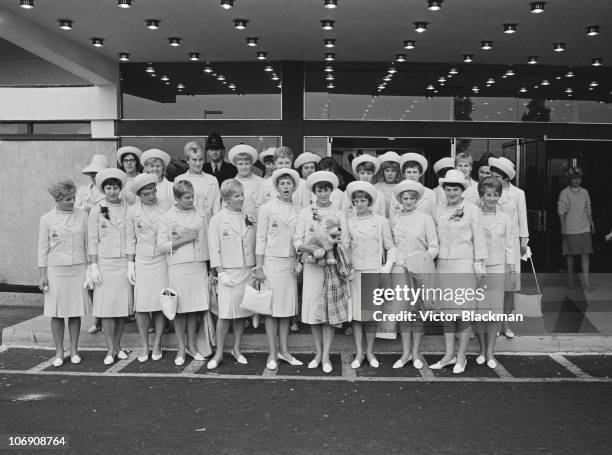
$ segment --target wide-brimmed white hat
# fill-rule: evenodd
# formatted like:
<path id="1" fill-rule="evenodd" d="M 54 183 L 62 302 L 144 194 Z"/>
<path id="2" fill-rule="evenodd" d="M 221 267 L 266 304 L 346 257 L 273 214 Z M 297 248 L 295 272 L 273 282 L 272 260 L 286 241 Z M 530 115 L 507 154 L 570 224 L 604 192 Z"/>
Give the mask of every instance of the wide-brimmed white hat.
<path id="1" fill-rule="evenodd" d="M 377 195 L 377 189 L 371 184 L 367 182 L 363 181 L 353 181 L 348 184 L 346 188 L 346 193 L 350 201 L 354 192 L 358 191 L 362 191 L 366 193 L 371 197 L 371 201 L 369 205 L 372 205 L 376 199 Z"/>
<path id="2" fill-rule="evenodd" d="M 288 175 L 291 177 L 294 182 L 296 188 L 297 188 L 301 179 L 297 171 L 293 169 L 287 168 L 280 168 L 282 169 L 277 169 L 272 173 L 271 177 L 271 182 L 275 188 L 278 183 L 278 179 L 283 176 Z"/>
<path id="3" fill-rule="evenodd" d="M 378 157 L 378 160 L 381 165 L 385 162 L 394 162 L 400 165 L 401 159 L 400 155 L 393 151 L 388 151 Z"/>
<path id="4" fill-rule="evenodd" d="M 128 182 L 127 187 L 128 191 L 134 194 L 137 194 L 139 190 L 148 185 L 153 184 L 158 184 L 158 176 L 155 174 L 141 173 L 135 177 L 132 181 Z"/>
<path id="5" fill-rule="evenodd" d="M 139 160 L 143 152 L 142 151 L 142 150 L 134 146 L 126 146 L 119 148 L 117 151 L 117 162 L 121 164 L 123 156 L 127 154 L 134 154 Z"/>
<path id="6" fill-rule="evenodd" d="M 434 173 L 436 174 L 445 168 L 454 168 L 455 166 L 455 162 L 453 158 L 451 157 L 444 157 L 437 161 L 436 162 L 433 166 Z"/>
<path id="7" fill-rule="evenodd" d="M 334 190 L 338 187 L 339 183 L 337 176 L 333 173 L 328 171 L 317 171 L 308 176 L 306 182 L 307 188 L 311 191 L 313 191 L 314 185 L 321 182 L 327 182 L 331 184 Z"/>
<path id="8" fill-rule="evenodd" d="M 253 165 L 257 161 L 259 157 L 257 152 L 255 148 L 249 145 L 244 144 L 240 144 L 231 148 L 228 153 L 228 159 L 230 163 L 235 165 L 235 159 L 238 154 L 243 154 L 245 153 L 251 155 Z"/>
<path id="9" fill-rule="evenodd" d="M 316 164 L 323 158 L 319 155 L 311 152 L 304 152 L 299 155 L 294 162 L 294 168 L 298 169 L 302 166 L 307 163 L 308 163 L 312 162 Z"/>
<path id="10" fill-rule="evenodd" d="M 464 191 L 468 184 L 462 171 L 456 170 L 457 169 L 452 169 L 446 172 L 445 177 L 439 179 L 440 186 L 446 183 L 449 184 L 456 184 L 461 185 Z"/>
<path id="11" fill-rule="evenodd" d="M 109 168 L 101 170 L 97 173 L 95 179 L 97 188 L 101 193 L 105 193 L 103 191 L 102 184 L 107 180 L 112 178 L 120 180 L 122 188 L 124 188 L 126 183 L 127 177 L 124 172 L 117 168 Z"/>
<path id="12" fill-rule="evenodd" d="M 401 155 L 400 160 L 400 167 L 403 169 L 405 163 L 409 161 L 413 161 L 419 163 L 422 169 L 420 176 L 424 174 L 428 167 L 428 162 L 426 158 L 422 155 L 414 152 L 409 152 Z"/>
<path id="13" fill-rule="evenodd" d="M 108 168 L 109 160 L 107 156 L 100 154 L 93 155 L 93 156 L 89 165 L 82 169 L 81 173 L 86 174 L 93 173 L 97 173 L 104 169 Z"/>
<path id="14" fill-rule="evenodd" d="M 406 191 L 413 191 L 417 193 L 417 200 L 421 199 L 424 193 L 425 189 L 424 185 L 416 181 L 410 180 L 404 180 L 393 187 L 394 197 L 399 201 L 402 193 Z"/>
<path id="15" fill-rule="evenodd" d="M 259 155 L 259 161 L 263 164 L 265 164 L 263 160 L 267 157 L 274 157 L 275 151 L 276 153 L 276 148 L 274 147 L 269 147 L 262 151 Z"/>
<path id="16" fill-rule="evenodd" d="M 360 164 L 365 163 L 372 163 L 374 166 L 374 174 L 376 174 L 380 167 L 380 163 L 377 158 L 367 154 L 365 154 L 353 159 L 351 164 L 354 176 L 358 175 L 357 174 L 357 168 Z"/>
<path id="17" fill-rule="evenodd" d="M 140 158 L 143 165 L 149 159 L 153 158 L 157 158 L 163 161 L 167 167 L 171 160 L 171 158 L 169 154 L 159 149 L 150 149 L 143 152 Z"/>
<path id="18" fill-rule="evenodd" d="M 511 181 L 515 177 L 516 173 L 513 162 L 508 159 L 504 157 L 497 158 L 493 157 L 488 159 L 488 164 L 490 167 L 492 166 L 497 168 L 506 174 Z"/>

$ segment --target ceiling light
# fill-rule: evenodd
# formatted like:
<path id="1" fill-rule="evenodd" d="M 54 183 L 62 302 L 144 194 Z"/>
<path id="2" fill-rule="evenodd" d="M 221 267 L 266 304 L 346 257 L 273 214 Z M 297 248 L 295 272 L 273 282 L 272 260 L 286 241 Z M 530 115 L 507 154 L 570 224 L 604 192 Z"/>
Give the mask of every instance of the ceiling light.
<path id="1" fill-rule="evenodd" d="M 331 82 L 329 83 L 328 83 L 326 87 L 329 89 L 331 89 L 335 88 L 335 85 Z"/>
<path id="2" fill-rule="evenodd" d="M 387 86 L 383 84 L 379 84 L 381 85 L 378 85 L 378 90 L 380 91 L 385 89 L 386 87 Z"/>
<path id="3" fill-rule="evenodd" d="M 230 90 L 234 90 L 236 89 L 236 85 L 234 83 L 230 83 L 229 85 L 228 83 L 228 88 L 232 89 Z"/>
<path id="4" fill-rule="evenodd" d="M 280 88 L 278 89 L 282 88 L 282 82 L 278 84 L 277 87 L 278 88 Z"/>
<path id="5" fill-rule="evenodd" d="M 505 76 L 509 77 L 515 75 L 515 73 L 512 69 L 508 69 L 507 71 L 506 69 Z"/>
<path id="6" fill-rule="evenodd" d="M 523 93 L 527 92 L 527 88 L 525 87 L 521 87 L 519 90 L 519 92 Z"/>
<path id="7" fill-rule="evenodd" d="M 169 81 L 169 77 L 166 75 L 162 75 L 160 79 L 160 80 L 165 82 Z"/>
<path id="8" fill-rule="evenodd" d="M 32 9 L 34 6 L 34 1 L 32 0 L 20 0 L 20 7 L 26 9 Z"/>
<path id="9" fill-rule="evenodd" d="M 154 71 L 153 73 L 149 73 L 151 77 L 156 77 L 156 73 Z"/>
<path id="10" fill-rule="evenodd" d="M 247 36 L 246 41 L 247 46 L 252 47 L 254 47 L 258 45 L 258 38 L 256 37 L 248 37 Z"/>
<path id="11" fill-rule="evenodd" d="M 100 38 L 92 38 L 91 40 L 91 44 L 95 47 L 102 47 L 104 44 L 104 39 Z"/>
<path id="12" fill-rule="evenodd" d="M 433 90 L 436 88 L 431 84 L 429 84 L 426 89 L 429 90 Z"/>
<path id="13" fill-rule="evenodd" d="M 155 30 L 159 29 L 159 25 L 160 21 L 156 19 L 147 19 L 146 22 L 146 27 L 151 30 Z"/>
<path id="14" fill-rule="evenodd" d="M 537 64 L 539 61 L 538 57 L 536 56 L 529 56 L 528 59 L 528 64 Z"/>
<path id="15" fill-rule="evenodd" d="M 234 27 L 239 30 L 243 30 L 247 28 L 247 25 L 248 21 L 243 19 L 237 19 L 235 20 L 234 21 Z"/>
<path id="16" fill-rule="evenodd" d="M 474 55 L 472 54 L 464 54 L 463 56 L 463 60 L 465 63 L 469 63 L 473 62 Z"/>
<path id="17" fill-rule="evenodd" d="M 458 70 L 454 67 L 451 67 L 450 71 L 449 69 L 449 73 L 450 75 L 454 75 L 458 74 Z"/>
<path id="18" fill-rule="evenodd" d="M 574 93 L 573 92 L 573 89 L 569 87 L 565 89 L 565 93 L 570 94 Z"/>
<path id="19" fill-rule="evenodd" d="M 215 78 L 219 81 L 224 81 L 225 79 L 226 78 L 222 75 L 220 74 Z"/>
<path id="20" fill-rule="evenodd" d="M 565 77 L 569 78 L 573 78 L 575 75 L 572 71 L 568 71 L 565 75 Z"/>
<path id="21" fill-rule="evenodd" d="M 493 45 L 493 42 L 491 41 L 481 41 L 481 48 L 484 50 L 488 50 L 492 49 Z"/>
<path id="22" fill-rule="evenodd" d="M 271 80 L 276 81 L 280 80 L 280 77 L 278 75 L 274 74 L 271 76 Z"/>
<path id="23" fill-rule="evenodd" d="M 401 63 L 406 62 L 406 55 L 404 54 L 396 54 L 395 59 L 395 61 Z"/>
<path id="24" fill-rule="evenodd" d="M 597 81 L 591 81 L 589 85 L 589 87 L 597 87 L 599 85 Z"/>
<path id="25" fill-rule="evenodd" d="M 324 0 L 324 7 L 328 9 L 333 9 L 337 8 L 338 4 L 338 1 L 336 0 Z"/>
<path id="26" fill-rule="evenodd" d="M 204 68 L 203 70 L 204 72 L 209 74 L 213 72 L 213 70 L 211 66 L 207 64 Z"/>
<path id="27" fill-rule="evenodd" d="M 234 5 L 234 0 L 221 0 L 220 5 L 222 8 L 227 10 L 232 8 Z"/>
<path id="28" fill-rule="evenodd" d="M 334 72 L 334 68 L 330 65 L 327 65 L 324 70 L 326 72 Z"/>
<path id="29" fill-rule="evenodd" d="M 132 0 L 118 0 L 117 5 L 120 8 L 131 8 L 132 4 Z"/>
<path id="30" fill-rule="evenodd" d="M 170 85 L 171 84 L 170 81 L 166 81 L 165 84 L 166 85 Z"/>
<path id="31" fill-rule="evenodd" d="M 189 60 L 192 61 L 199 61 L 200 59 L 200 53 L 192 52 L 193 53 L 189 53 Z"/>
<path id="32" fill-rule="evenodd" d="M 427 29 L 427 22 L 416 22 L 414 23 L 415 27 L 415 31 L 418 33 L 422 33 L 426 31 Z"/>
<path id="33" fill-rule="evenodd" d="M 155 73 L 155 70 L 153 66 L 149 63 L 146 68 L 145 71 L 145 72 L 150 73 Z"/>
<path id="34" fill-rule="evenodd" d="M 507 34 L 513 34 L 517 32 L 517 30 L 518 24 L 514 23 L 507 23 L 505 24 L 504 25 L 504 33 Z"/>
<path id="35" fill-rule="evenodd" d="M 446 82 L 446 78 L 442 77 L 439 77 L 438 80 L 439 83 L 444 83 Z"/>
<path id="36" fill-rule="evenodd" d="M 325 79 L 329 81 L 333 81 L 335 79 L 332 73 L 326 75 Z"/>
<path id="37" fill-rule="evenodd" d="M 495 83 L 495 80 L 492 78 L 488 78 L 487 82 L 486 80 L 486 84 L 487 84 L 491 85 Z"/>
<path id="38" fill-rule="evenodd" d="M 65 19 L 60 19 L 59 21 L 58 19 L 59 27 L 60 29 L 67 30 L 71 30 L 73 22 L 71 20 Z"/>
<path id="39" fill-rule="evenodd" d="M 264 71 L 268 72 L 272 72 L 274 71 L 272 66 L 271 65 L 267 65 L 264 67 Z"/>
<path id="40" fill-rule="evenodd" d="M 550 84 L 549 80 L 546 79 L 542 81 L 541 84 L 541 85 L 546 86 L 550 85 Z"/>
<path id="41" fill-rule="evenodd" d="M 325 56 L 325 61 L 329 61 L 330 62 L 335 60 L 335 54 L 333 53 L 326 53 Z"/>
<path id="42" fill-rule="evenodd" d="M 537 14 L 544 12 L 545 4 L 545 2 L 532 2 L 531 5 L 531 12 Z"/>
<path id="43" fill-rule="evenodd" d="M 600 57 L 594 57 L 596 58 L 592 58 L 592 66 L 602 66 L 602 58 Z"/>
<path id="44" fill-rule="evenodd" d="M 335 21 L 331 20 L 322 20 L 321 23 L 322 29 L 328 31 L 333 29 L 335 24 Z"/>
<path id="45" fill-rule="evenodd" d="M 404 44 L 404 48 L 407 49 L 411 50 L 415 48 L 415 43 L 417 43 L 413 40 L 406 40 L 402 43 Z"/>
<path id="46" fill-rule="evenodd" d="M 566 43 L 562 42 L 555 42 L 557 43 L 553 43 L 553 50 L 556 52 L 561 52 L 565 51 Z"/>
<path id="47" fill-rule="evenodd" d="M 394 67 L 391 67 L 386 71 L 390 74 L 395 74 L 397 71 L 398 70 Z"/>
<path id="48" fill-rule="evenodd" d="M 324 46 L 327 48 L 331 48 L 335 47 L 335 43 L 336 41 L 335 39 L 327 38 L 328 39 L 324 39 Z"/>
<path id="49" fill-rule="evenodd" d="M 596 25 L 586 26 L 586 31 L 588 36 L 595 36 L 599 35 L 600 31 L 600 26 Z"/>
<path id="50" fill-rule="evenodd" d="M 437 11 L 441 10 L 442 0 L 429 0 L 428 3 L 428 9 L 432 11 Z"/>
<path id="51" fill-rule="evenodd" d="M 172 38 L 168 38 L 169 44 L 170 46 L 174 47 L 178 47 L 180 46 L 181 38 L 175 37 L 170 37 Z"/>
<path id="52" fill-rule="evenodd" d="M 383 81 L 388 82 L 392 80 L 392 77 L 390 75 L 386 75 L 383 79 Z"/>
<path id="53" fill-rule="evenodd" d="M 474 86 L 473 88 L 472 86 L 472 91 L 475 93 L 477 93 L 481 90 L 476 86 Z"/>
<path id="54" fill-rule="evenodd" d="M 267 52 L 261 51 L 259 52 L 257 52 L 257 59 L 260 60 L 266 60 L 267 58 Z"/>
<path id="55" fill-rule="evenodd" d="M 178 84 L 177 85 L 177 89 L 180 90 L 184 90 L 186 88 L 184 84 L 180 83 Z"/>
<path id="56" fill-rule="evenodd" d="M 124 62 L 128 62 L 130 59 L 130 54 L 128 53 L 119 53 L 119 61 Z"/>

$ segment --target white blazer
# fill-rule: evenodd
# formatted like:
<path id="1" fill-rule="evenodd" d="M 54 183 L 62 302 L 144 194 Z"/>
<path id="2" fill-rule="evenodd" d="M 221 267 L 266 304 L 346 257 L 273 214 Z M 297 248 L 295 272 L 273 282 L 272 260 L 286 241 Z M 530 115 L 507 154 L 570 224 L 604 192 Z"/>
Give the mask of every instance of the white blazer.
<path id="1" fill-rule="evenodd" d="M 230 219 L 229 209 L 225 208 L 214 215 L 210 222 L 208 235 L 209 237 L 209 247 L 211 267 L 235 268 L 252 267 L 255 265 L 255 223 L 251 221 L 247 224 L 247 214 L 242 211 L 242 217 L 240 229 L 236 230 Z M 253 219 L 249 216 L 249 220 Z"/>
<path id="2" fill-rule="evenodd" d="M 55 208 L 41 216 L 39 227 L 38 248 L 38 267 L 59 266 L 82 264 L 86 262 L 87 222 L 87 213 L 79 209 L 75 208 L 72 214 L 68 215 L 65 222 L 61 222 L 65 217 L 59 217 Z"/>
<path id="3" fill-rule="evenodd" d="M 260 207 L 257 226 L 256 243 L 256 255 L 261 255 L 285 258 L 295 256 L 296 254 L 293 244 L 293 239 L 299 213 L 299 209 L 295 204 L 291 204 L 291 209 L 286 217 L 285 217 L 280 209 L 281 205 L 289 205 L 288 203 L 284 203 L 275 198 L 266 203 Z"/>

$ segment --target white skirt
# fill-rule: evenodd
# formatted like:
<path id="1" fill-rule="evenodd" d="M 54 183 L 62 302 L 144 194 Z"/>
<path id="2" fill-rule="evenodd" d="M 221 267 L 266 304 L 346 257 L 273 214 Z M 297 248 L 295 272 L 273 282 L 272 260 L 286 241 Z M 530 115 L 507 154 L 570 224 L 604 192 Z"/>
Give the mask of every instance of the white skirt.
<path id="1" fill-rule="evenodd" d="M 373 311 L 362 310 L 361 299 L 362 290 L 361 275 L 363 273 L 377 273 L 378 269 L 371 269 L 367 270 L 353 270 L 353 280 L 350 281 L 350 291 L 351 297 L 349 301 L 351 306 L 350 312 L 352 315 L 352 320 L 360 322 L 373 321 Z"/>
<path id="2" fill-rule="evenodd" d="M 298 312 L 298 300 L 297 279 L 293 272 L 296 264 L 296 257 L 285 258 L 279 257 L 264 257 L 264 263 L 265 275 L 270 284 L 272 291 L 272 317 L 278 317 L 278 318 L 295 316 Z"/>
<path id="3" fill-rule="evenodd" d="M 302 301 L 301 314 L 302 322 L 308 324 L 321 324 L 321 321 L 317 319 L 317 308 L 320 302 L 323 298 L 324 289 L 323 285 L 324 281 L 324 271 L 323 267 L 314 264 L 306 263 L 303 270 L 303 284 Z"/>
<path id="4" fill-rule="evenodd" d="M 506 265 L 501 264 L 499 265 L 486 266 L 486 271 L 487 273 L 483 285 L 485 298 L 483 301 L 477 301 L 477 309 L 485 312 L 490 311 L 499 314 L 503 314 L 506 272 Z"/>
<path id="5" fill-rule="evenodd" d="M 91 310 L 89 298 L 86 291 L 83 287 L 86 277 L 86 264 L 77 264 L 65 266 L 48 266 L 47 273 L 49 287 L 48 291 L 44 294 L 44 315 L 48 317 L 64 318 L 69 317 L 80 317 L 90 313 Z"/>
<path id="6" fill-rule="evenodd" d="M 151 258 L 145 258 L 137 256 L 135 260 L 136 276 L 136 282 L 134 289 L 135 312 L 152 312 L 161 311 L 160 296 L 161 289 L 168 285 L 168 267 L 165 255 L 161 255 Z"/>
<path id="7" fill-rule="evenodd" d="M 209 310 L 209 292 L 208 288 L 209 284 L 207 265 L 203 260 L 199 262 L 193 262 L 174 264 L 168 266 L 168 279 L 169 287 L 177 291 L 177 314 L 204 311 Z"/>
<path id="8" fill-rule="evenodd" d="M 240 308 L 244 295 L 246 285 L 250 280 L 252 267 L 247 267 L 243 268 L 223 269 L 229 275 L 236 285 L 230 287 L 226 286 L 219 282 L 217 286 L 218 296 L 218 317 L 222 319 L 235 319 L 247 317 L 253 315 L 250 311 Z"/>
<path id="9" fill-rule="evenodd" d="M 115 317 L 126 317 L 133 313 L 133 288 L 127 278 L 127 257 L 117 258 L 100 258 L 98 260 L 98 266 L 102 280 L 100 284 L 95 285 L 94 291 L 93 308 L 93 315 L 96 317 L 106 318 Z"/>
<path id="10" fill-rule="evenodd" d="M 437 264 L 437 269 L 439 285 L 443 292 L 450 290 L 454 298 L 440 302 L 436 301 L 438 308 L 448 313 L 452 313 L 456 314 L 466 310 L 473 310 L 477 307 L 475 299 L 468 300 L 460 297 L 465 294 L 465 290 L 470 289 L 475 289 L 477 284 L 474 272 L 474 261 L 471 259 L 438 259 Z"/>

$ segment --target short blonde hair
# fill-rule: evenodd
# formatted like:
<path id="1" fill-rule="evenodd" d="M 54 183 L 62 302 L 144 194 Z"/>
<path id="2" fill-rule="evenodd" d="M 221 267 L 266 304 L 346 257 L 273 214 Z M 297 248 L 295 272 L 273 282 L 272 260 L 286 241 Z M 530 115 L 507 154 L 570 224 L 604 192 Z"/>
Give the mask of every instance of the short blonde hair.
<path id="1" fill-rule="evenodd" d="M 195 141 L 190 141 L 185 144 L 183 152 L 185 157 L 188 158 L 190 157 L 190 153 L 192 152 L 196 153 L 200 152 L 204 153 L 204 149 L 202 148 L 201 144 Z"/>
<path id="2" fill-rule="evenodd" d="M 162 176 L 164 176 L 165 178 L 166 172 L 166 165 L 164 161 L 164 160 L 161 159 L 156 157 L 151 157 L 142 163 L 143 167 L 147 165 L 147 163 L 153 163 L 156 161 L 157 161 L 161 164 L 162 168 Z"/>
<path id="3" fill-rule="evenodd" d="M 233 162 L 242 161 L 249 161 L 252 165 L 253 163 L 253 157 L 248 153 L 238 153 L 234 158 Z"/>
<path id="4" fill-rule="evenodd" d="M 55 201 L 57 202 L 61 200 L 65 197 L 76 193 L 76 187 L 74 183 L 71 179 L 63 179 L 54 183 L 48 187 L 48 191 Z"/>
<path id="5" fill-rule="evenodd" d="M 274 153 L 274 161 L 275 161 L 279 158 L 289 158 L 293 163 L 293 159 L 294 155 L 292 149 L 288 147 L 283 146 L 278 148 L 277 148 Z"/>
<path id="6" fill-rule="evenodd" d="M 187 180 L 181 180 L 174 183 L 173 188 L 173 193 L 176 200 L 180 199 L 184 195 L 189 193 L 194 194 L 194 188 L 191 182 Z"/>
<path id="7" fill-rule="evenodd" d="M 221 197 L 223 201 L 228 201 L 230 197 L 234 194 L 239 193 L 244 193 L 244 188 L 242 184 L 238 179 L 232 178 L 233 179 L 228 179 L 222 182 L 220 189 Z"/>
<path id="8" fill-rule="evenodd" d="M 455 158 L 455 164 L 456 166 L 459 162 L 460 161 L 466 161 L 471 165 L 473 165 L 473 159 L 472 155 L 466 152 L 462 152 L 458 154 L 457 154 Z"/>

